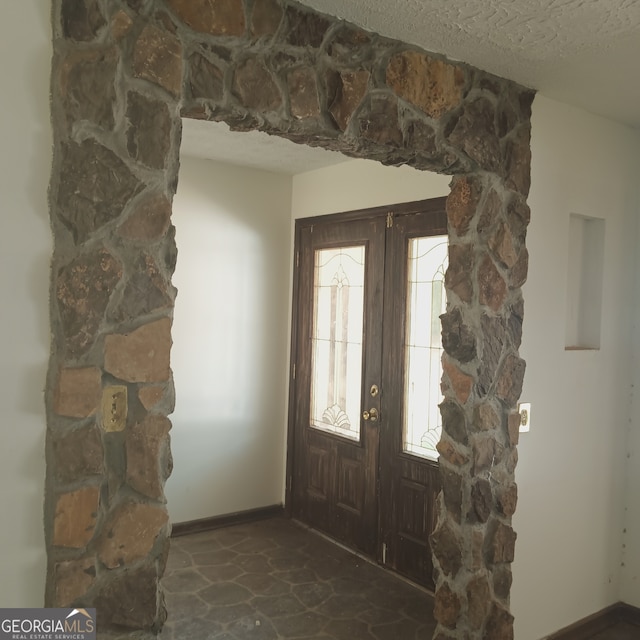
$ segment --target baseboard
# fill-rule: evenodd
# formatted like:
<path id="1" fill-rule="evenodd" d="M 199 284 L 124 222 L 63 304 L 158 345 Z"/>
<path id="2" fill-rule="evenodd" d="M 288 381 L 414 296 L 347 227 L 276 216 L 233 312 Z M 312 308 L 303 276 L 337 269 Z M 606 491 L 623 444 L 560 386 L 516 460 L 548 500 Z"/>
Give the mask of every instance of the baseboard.
<path id="1" fill-rule="evenodd" d="M 208 531 L 224 527 L 251 522 L 284 515 L 284 507 L 280 504 L 227 514 L 200 519 L 179 523 L 174 523 L 172 527 L 172 537 L 176 537 Z"/>
<path id="2" fill-rule="evenodd" d="M 583 640 L 608 629 L 620 622 L 625 622 L 640 626 L 640 609 L 624 603 L 619 602 L 604 609 L 558 631 L 551 635 L 547 636 L 546 640 Z"/>

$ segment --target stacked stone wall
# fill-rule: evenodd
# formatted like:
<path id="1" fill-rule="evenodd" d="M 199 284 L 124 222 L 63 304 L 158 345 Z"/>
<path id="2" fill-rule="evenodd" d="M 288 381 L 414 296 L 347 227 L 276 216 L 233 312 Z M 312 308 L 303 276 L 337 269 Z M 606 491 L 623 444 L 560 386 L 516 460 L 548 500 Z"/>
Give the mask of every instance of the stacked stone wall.
<path id="1" fill-rule="evenodd" d="M 47 387 L 47 464 L 45 526 L 49 562 L 46 597 L 48 606 L 96 606 L 101 627 L 160 630 L 166 616 L 160 583 L 166 561 L 170 528 L 163 488 L 172 467 L 168 433 L 174 396 L 170 365 L 171 321 L 176 292 L 170 281 L 177 255 L 170 215 L 179 171 L 180 116 L 225 122 L 238 131 L 258 129 L 291 140 L 393 165 L 405 164 L 454 176 L 447 206 L 451 261 L 446 275 L 447 311 L 443 317 L 444 367 L 443 437 L 439 445 L 443 486 L 439 522 L 432 541 L 437 577 L 437 638 L 513 638 L 509 599 L 515 534 L 510 524 L 518 496 L 514 476 L 519 417 L 515 408 L 521 389 L 525 363 L 518 357 L 523 317 L 522 285 L 527 273 L 530 107 L 533 94 L 512 83 L 293 4 L 271 0 L 53 0 L 54 55 L 51 82 L 54 155 L 49 198 L 54 245 L 51 269 L 51 319 L 52 349 Z"/>

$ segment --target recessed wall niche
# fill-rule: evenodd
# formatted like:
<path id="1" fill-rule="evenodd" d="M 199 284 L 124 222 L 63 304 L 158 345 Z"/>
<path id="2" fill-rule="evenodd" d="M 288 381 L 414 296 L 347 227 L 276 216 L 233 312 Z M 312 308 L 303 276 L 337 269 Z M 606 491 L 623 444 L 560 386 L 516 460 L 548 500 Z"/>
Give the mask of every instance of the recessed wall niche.
<path id="1" fill-rule="evenodd" d="M 604 251 L 605 223 L 603 219 L 574 214 L 569 214 L 568 270 L 566 304 L 565 350 L 596 350 L 600 348 Z"/>

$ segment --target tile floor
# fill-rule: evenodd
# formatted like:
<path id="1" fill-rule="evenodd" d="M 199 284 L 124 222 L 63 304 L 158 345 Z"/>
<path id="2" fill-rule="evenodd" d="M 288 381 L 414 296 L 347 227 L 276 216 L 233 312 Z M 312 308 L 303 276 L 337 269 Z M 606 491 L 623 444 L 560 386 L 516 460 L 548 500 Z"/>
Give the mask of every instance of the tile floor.
<path id="1" fill-rule="evenodd" d="M 284 518 L 275 518 L 173 539 L 164 584 L 169 617 L 159 640 L 431 640 L 435 625 L 432 613 L 433 599 L 428 593 L 330 542 L 318 534 Z M 640 640 L 640 627 L 620 622 L 613 628 L 593 636 L 588 640 Z M 101 640 L 150 640 L 154 637 L 147 633 L 136 632 L 127 634 L 97 634 Z"/>
<path id="2" fill-rule="evenodd" d="M 295 523 L 281 517 L 174 539 L 164 582 L 169 617 L 161 640 L 270 640 L 274 639 L 359 640 L 421 640 L 431 638 L 435 625 L 432 613 L 432 598 L 426 593 Z"/>

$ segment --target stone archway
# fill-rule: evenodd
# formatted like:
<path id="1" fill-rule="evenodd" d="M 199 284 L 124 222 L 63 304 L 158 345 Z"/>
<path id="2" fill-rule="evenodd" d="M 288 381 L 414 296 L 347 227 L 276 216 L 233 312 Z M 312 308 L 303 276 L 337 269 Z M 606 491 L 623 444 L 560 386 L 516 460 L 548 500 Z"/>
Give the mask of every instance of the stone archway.
<path id="1" fill-rule="evenodd" d="M 521 389 L 525 363 L 518 356 L 523 316 L 521 286 L 526 279 L 531 91 L 473 68 L 451 62 L 290 3 L 269 0 L 53 0 L 52 111 L 54 154 L 50 193 L 51 221 L 55 244 L 52 262 L 51 313 L 52 349 L 46 395 L 48 420 L 45 525 L 48 555 L 47 606 L 97 606 L 100 625 L 158 630 L 166 617 L 159 581 L 165 566 L 170 528 L 162 487 L 171 470 L 169 434 L 173 395 L 170 365 L 171 321 L 175 291 L 170 283 L 177 256 L 169 214 L 177 180 L 181 116 L 226 122 L 237 130 L 258 129 L 293 140 L 391 164 L 402 164 L 454 175 L 448 203 L 450 264 L 446 277 L 448 311 L 443 317 L 444 369 L 443 437 L 439 446 L 443 487 L 439 523 L 432 542 L 437 573 L 436 613 L 439 638 L 513 638 L 509 598 L 515 538 L 511 525 L 517 494 L 514 478 L 519 417 L 515 408 Z"/>

